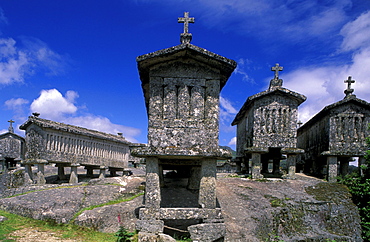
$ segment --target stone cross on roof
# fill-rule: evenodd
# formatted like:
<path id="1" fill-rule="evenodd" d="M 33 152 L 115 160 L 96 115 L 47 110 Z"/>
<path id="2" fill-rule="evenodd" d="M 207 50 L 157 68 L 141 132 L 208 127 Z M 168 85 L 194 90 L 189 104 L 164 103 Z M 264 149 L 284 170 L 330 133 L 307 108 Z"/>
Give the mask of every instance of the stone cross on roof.
<path id="1" fill-rule="evenodd" d="M 354 95 L 352 94 L 354 91 L 355 90 L 351 88 L 351 84 L 356 82 L 355 81 L 354 79 L 353 81 L 351 76 L 349 76 L 347 80 L 344 80 L 344 82 L 348 84 L 347 87 L 347 88 L 344 92 L 346 95 L 346 97 L 350 95 Z"/>
<path id="2" fill-rule="evenodd" d="M 180 39 L 182 44 L 186 43 L 190 43 L 190 42 L 192 38 L 192 34 L 188 33 L 189 25 L 189 23 L 194 23 L 195 21 L 194 17 L 189 17 L 189 12 L 184 12 L 184 17 L 179 17 L 178 19 L 178 23 L 184 23 L 184 31 L 181 35 L 181 37 Z"/>
<path id="3" fill-rule="evenodd" d="M 8 129 L 8 130 L 10 133 L 14 133 L 14 129 L 12 125 L 15 121 L 11 120 L 7 121 L 11 124 L 10 125 Z"/>
<path id="4" fill-rule="evenodd" d="M 279 71 L 283 71 L 283 67 L 281 65 L 280 67 L 278 63 L 275 63 L 277 64 L 273 67 L 271 67 L 271 71 L 274 71 L 275 72 L 274 77 L 274 79 L 279 79 Z"/>

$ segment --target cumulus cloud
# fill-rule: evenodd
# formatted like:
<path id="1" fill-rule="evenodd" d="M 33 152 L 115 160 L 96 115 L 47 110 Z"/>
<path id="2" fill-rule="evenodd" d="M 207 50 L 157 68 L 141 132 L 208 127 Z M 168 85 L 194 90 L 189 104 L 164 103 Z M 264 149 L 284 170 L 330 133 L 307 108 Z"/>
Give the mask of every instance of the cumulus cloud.
<path id="1" fill-rule="evenodd" d="M 71 91 L 67 92 L 67 97 L 63 96 L 58 90 L 54 89 L 48 90 L 42 90 L 39 97 L 33 101 L 30 108 L 32 112 L 36 112 L 41 113 L 43 117 L 54 120 L 62 117 L 66 114 L 73 114 L 77 111 L 77 107 L 73 104 L 74 100 L 70 97 L 77 97 L 77 94 L 72 94 Z"/>
<path id="2" fill-rule="evenodd" d="M 301 106 L 299 114 L 302 122 L 306 121 L 325 106 L 344 98 L 343 92 L 346 88 L 344 81 L 351 75 L 357 82 L 351 86 L 355 89 L 356 96 L 369 102 L 370 92 L 370 79 L 368 78 L 370 75 L 370 41 L 361 37 L 366 36 L 370 37 L 369 33 L 370 29 L 368 20 L 370 20 L 370 12 L 366 12 L 353 21 L 348 23 L 342 28 L 341 33 L 343 36 L 342 51 L 351 51 L 352 57 L 349 63 L 335 64 L 330 64 L 318 67 L 314 65 L 308 67 L 300 68 L 282 76 L 284 80 L 284 85 L 288 88 L 299 92 L 307 96 L 307 101 Z"/>
<path id="3" fill-rule="evenodd" d="M 75 104 L 78 97 L 78 93 L 71 90 L 66 92 L 64 96 L 56 89 L 52 89 L 48 90 L 42 90 L 39 97 L 32 102 L 30 106 L 31 112 L 36 112 L 40 113 L 42 118 L 65 123 L 112 134 L 122 133 L 126 139 L 132 142 L 137 142 L 135 136 L 139 135 L 141 131 L 139 129 L 122 125 L 112 123 L 108 118 L 91 114 L 84 114 L 80 115 L 78 112 L 78 108 Z"/>

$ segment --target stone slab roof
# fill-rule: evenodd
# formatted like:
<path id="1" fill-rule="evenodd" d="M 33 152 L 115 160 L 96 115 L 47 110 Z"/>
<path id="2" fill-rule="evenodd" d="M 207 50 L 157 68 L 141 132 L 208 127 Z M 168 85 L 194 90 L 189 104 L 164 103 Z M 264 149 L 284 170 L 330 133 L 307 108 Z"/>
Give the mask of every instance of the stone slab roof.
<path id="1" fill-rule="evenodd" d="M 302 130 L 308 127 L 324 117 L 329 114 L 330 111 L 339 107 L 346 104 L 352 103 L 362 107 L 370 111 L 370 103 L 364 100 L 356 98 L 356 96 L 354 95 L 350 95 L 344 98 L 344 99 L 332 104 L 325 107 L 318 113 L 314 116 L 297 130 Z"/>
<path id="2" fill-rule="evenodd" d="M 13 137 L 20 140 L 24 141 L 25 139 L 21 136 L 11 132 L 5 132 L 7 133 L 0 134 L 0 140 L 7 137 Z"/>
<path id="3" fill-rule="evenodd" d="M 249 108 L 253 105 L 256 100 L 263 98 L 270 95 L 283 95 L 291 98 L 296 100 L 298 103 L 298 105 L 305 101 L 306 100 L 306 96 L 282 87 L 274 87 L 274 88 L 258 93 L 249 97 L 248 98 L 236 116 L 232 123 L 232 126 L 236 125 L 242 120 Z"/>
<path id="4" fill-rule="evenodd" d="M 136 59 L 138 66 L 139 73 L 142 84 L 143 89 L 145 98 L 148 99 L 147 90 L 145 86 L 149 81 L 149 71 L 152 66 L 162 63 L 164 63 L 183 58 L 188 58 L 193 59 L 199 62 L 215 68 L 221 71 L 221 79 L 220 88 L 222 89 L 225 84 L 237 65 L 235 61 L 219 55 L 197 46 L 193 45 L 189 43 L 185 43 L 176 46 L 160 50 L 150 53 L 139 56 Z"/>
<path id="5" fill-rule="evenodd" d="M 20 129 L 25 130 L 32 124 L 34 124 L 43 128 L 47 128 L 57 130 L 74 134 L 83 135 L 100 139 L 110 140 L 111 141 L 127 144 L 131 146 L 135 146 L 135 144 L 128 141 L 123 137 L 122 136 L 110 134 L 94 130 L 92 130 L 76 126 L 48 120 L 33 116 L 29 116 L 28 120 L 23 124 L 20 127 Z"/>

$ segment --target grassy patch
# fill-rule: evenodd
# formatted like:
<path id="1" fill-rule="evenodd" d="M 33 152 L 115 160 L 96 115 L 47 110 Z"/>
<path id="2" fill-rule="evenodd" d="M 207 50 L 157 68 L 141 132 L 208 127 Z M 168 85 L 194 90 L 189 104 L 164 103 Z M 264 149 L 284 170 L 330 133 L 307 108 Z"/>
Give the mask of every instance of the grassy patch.
<path id="1" fill-rule="evenodd" d="M 142 195 L 144 195 L 144 193 L 139 193 L 127 198 L 123 198 L 115 200 L 110 201 L 106 203 L 95 205 L 81 209 L 80 211 L 75 214 L 71 221 L 73 222 L 75 219 L 85 211 L 89 210 L 93 210 L 93 209 L 109 205 L 119 204 L 120 203 L 130 201 Z"/>
<path id="2" fill-rule="evenodd" d="M 7 217 L 7 220 L 1 223 L 0 224 L 0 240 L 5 242 L 6 241 L 14 241 L 16 240 L 6 239 L 8 234 L 16 230 L 33 227 L 33 229 L 43 231 L 48 231 L 52 232 L 56 234 L 61 238 L 68 239 L 73 239 L 83 241 L 88 241 L 97 242 L 104 241 L 111 242 L 116 241 L 116 237 L 112 234 L 98 232 L 91 229 L 70 224 L 56 224 L 52 222 L 37 220 L 32 219 L 13 214 L 0 210 L 0 215 Z"/>

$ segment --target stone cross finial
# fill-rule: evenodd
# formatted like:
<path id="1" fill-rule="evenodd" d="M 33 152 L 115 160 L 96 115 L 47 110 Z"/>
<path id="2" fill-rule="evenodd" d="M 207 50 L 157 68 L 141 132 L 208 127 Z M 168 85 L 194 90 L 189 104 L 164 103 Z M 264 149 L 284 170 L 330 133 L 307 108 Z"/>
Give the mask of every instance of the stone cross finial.
<path id="1" fill-rule="evenodd" d="M 194 17 L 189 17 L 189 12 L 184 12 L 184 17 L 179 17 L 178 19 L 178 23 L 184 23 L 184 32 L 182 33 L 181 34 L 180 40 L 182 44 L 189 43 L 192 39 L 192 34 L 188 33 L 189 25 L 189 23 L 194 23 L 195 21 Z"/>
<path id="2" fill-rule="evenodd" d="M 11 124 L 10 125 L 8 129 L 8 130 L 10 133 L 14 133 L 14 129 L 12 125 L 15 121 L 11 120 L 7 121 Z"/>
<path id="3" fill-rule="evenodd" d="M 346 98 L 347 97 L 354 94 L 352 94 L 354 91 L 355 90 L 351 88 L 351 84 L 356 82 L 355 81 L 354 79 L 353 81 L 351 76 L 349 76 L 347 80 L 343 81 L 346 83 L 347 83 L 347 89 L 343 92 L 346 94 Z"/>
<path id="4" fill-rule="evenodd" d="M 271 67 L 271 71 L 274 71 L 275 72 L 274 77 L 274 79 L 277 79 L 275 80 L 279 79 L 279 71 L 283 71 L 283 67 L 281 65 L 280 67 L 278 63 L 275 63 L 277 64 L 273 67 Z"/>

